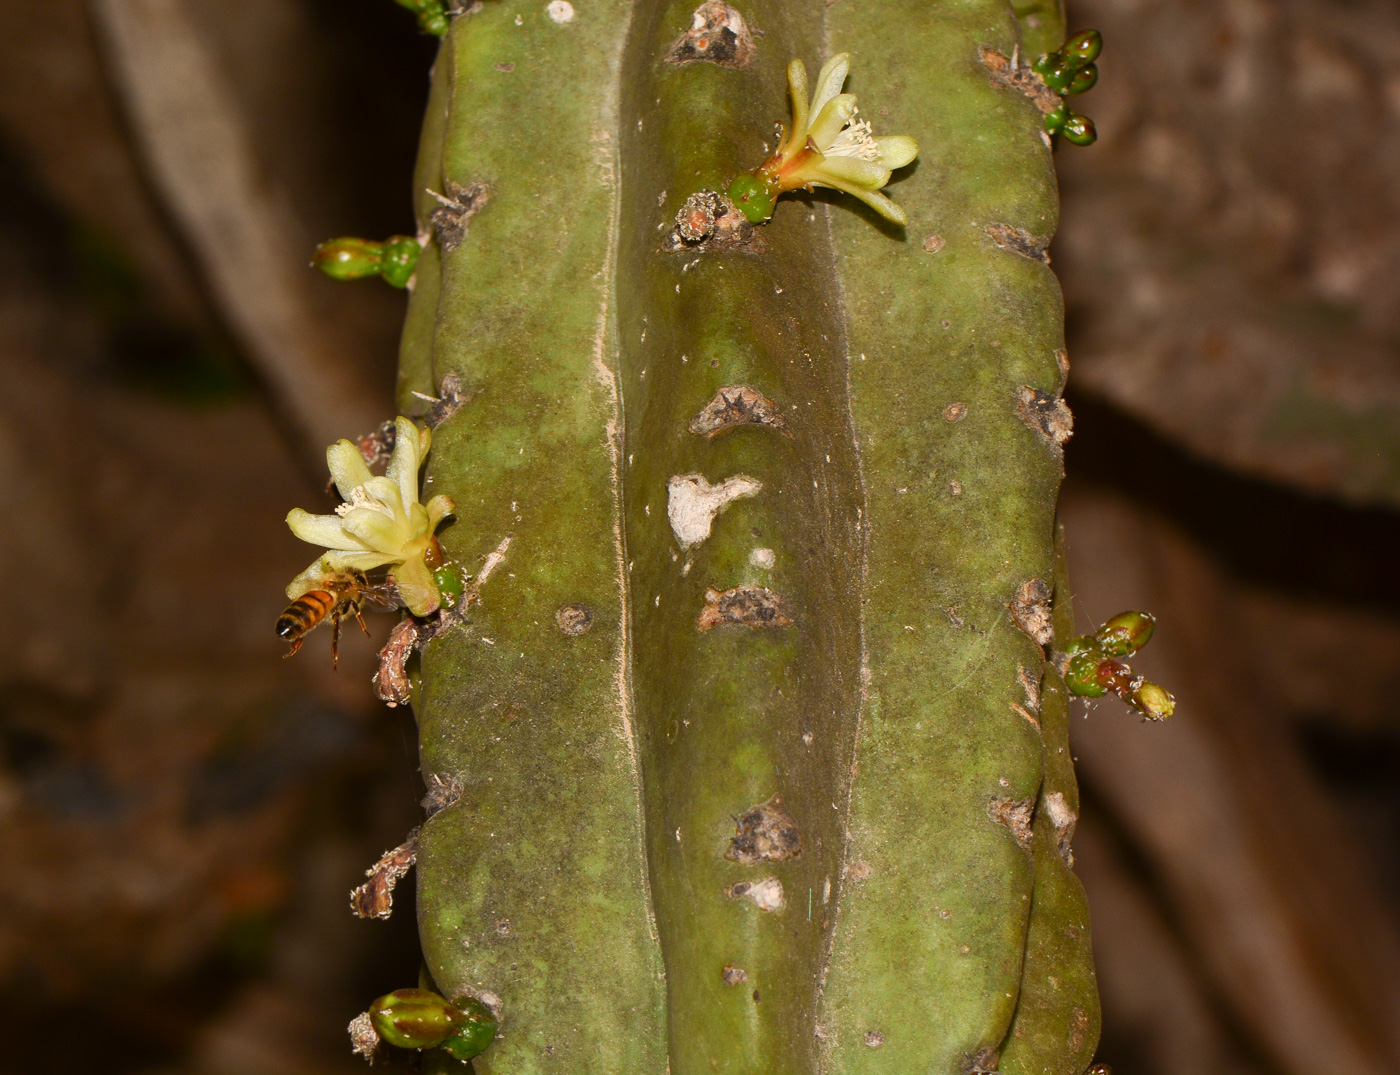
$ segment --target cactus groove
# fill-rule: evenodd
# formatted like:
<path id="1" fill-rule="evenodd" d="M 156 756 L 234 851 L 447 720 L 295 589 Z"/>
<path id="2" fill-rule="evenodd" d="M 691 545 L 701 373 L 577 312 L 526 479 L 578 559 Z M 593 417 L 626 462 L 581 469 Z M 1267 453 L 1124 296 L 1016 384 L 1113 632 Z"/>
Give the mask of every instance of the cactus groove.
<path id="1" fill-rule="evenodd" d="M 414 185 L 421 242 L 400 356 L 400 409 L 415 415 L 450 373 L 470 399 L 435 430 L 427 481 L 457 504 L 442 545 L 471 574 L 508 534 L 513 540 L 464 625 L 426 648 L 415 693 L 424 776 L 458 781 L 462 795 L 426 821 L 418 842 L 418 909 L 427 980 L 442 995 L 502 1001 L 501 1034 L 472 1064 L 479 1075 L 567 1070 L 626 1075 L 796 1075 L 807 1072 L 1084 1073 L 1097 1043 L 1098 1014 L 1083 896 L 1068 866 L 1076 796 L 1067 753 L 1064 686 L 1007 608 L 1030 579 L 1052 580 L 1060 446 L 1017 414 L 1023 393 L 1059 399 L 1062 299 L 1049 265 L 992 240 L 1004 228 L 1049 241 L 1058 214 L 1053 162 L 1034 103 L 989 78 L 979 48 L 1013 54 L 1023 30 L 1007 0 L 879 0 L 833 5 L 757 0 L 738 5 L 754 47 L 721 49 L 726 62 L 667 59 L 691 25 L 736 26 L 721 4 L 679 0 L 575 0 L 570 19 L 536 0 L 490 0 L 453 19 L 436 61 Z M 785 197 L 748 245 L 725 248 L 665 241 L 689 195 L 727 187 L 788 114 L 784 69 L 797 56 L 812 69 L 846 51 L 863 115 L 922 146 L 890 191 L 910 217 L 904 230 L 834 191 Z M 1028 46 L 1046 52 L 1064 39 L 1057 2 L 1022 5 Z M 443 234 L 440 198 L 482 192 L 451 236 Z"/>

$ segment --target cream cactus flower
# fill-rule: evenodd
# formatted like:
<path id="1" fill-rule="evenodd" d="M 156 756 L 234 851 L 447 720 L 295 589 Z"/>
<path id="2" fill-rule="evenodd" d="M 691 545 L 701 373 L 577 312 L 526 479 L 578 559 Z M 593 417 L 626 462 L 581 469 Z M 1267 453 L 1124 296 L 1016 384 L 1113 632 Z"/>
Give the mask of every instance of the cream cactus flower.
<path id="1" fill-rule="evenodd" d="M 893 169 L 909 164 L 918 154 L 917 142 L 907 135 L 874 136 L 868 122 L 857 118 L 856 96 L 840 92 L 849 72 L 849 54 L 842 53 L 832 57 L 820 70 L 809 104 L 807 72 L 800 58 L 792 60 L 787 71 L 792 107 L 792 123 L 773 155 L 755 170 L 738 176 L 726 193 L 751 223 L 761 223 L 771 216 L 777 196 L 789 190 L 825 186 L 852 194 L 895 223 L 907 224 L 907 216 L 901 208 L 878 191 L 888 183 Z"/>
<path id="2" fill-rule="evenodd" d="M 384 476 L 373 476 L 355 444 L 343 439 L 327 449 L 327 461 L 331 476 L 343 500 L 333 515 L 314 515 L 298 508 L 287 514 L 287 524 L 299 539 L 329 550 L 290 583 L 285 593 L 293 600 L 316 588 L 327 574 L 349 570 L 366 571 L 389 565 L 389 576 L 412 615 L 425 616 L 438 609 L 441 595 L 424 558 L 440 522 L 453 512 L 453 502 L 445 495 L 434 496 L 424 505 L 418 499 L 419 472 L 431 442 L 431 433 L 401 415 L 396 420 L 395 445 Z"/>

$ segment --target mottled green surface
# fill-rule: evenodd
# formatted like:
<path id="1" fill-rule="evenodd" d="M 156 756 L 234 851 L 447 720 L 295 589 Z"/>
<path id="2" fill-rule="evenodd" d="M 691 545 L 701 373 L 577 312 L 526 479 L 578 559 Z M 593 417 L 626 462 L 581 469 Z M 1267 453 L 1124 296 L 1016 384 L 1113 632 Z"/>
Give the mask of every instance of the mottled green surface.
<path id="1" fill-rule="evenodd" d="M 1098 1031 L 1055 1039 L 1074 1009 L 1041 998 L 1057 959 L 1074 964 L 1061 979 L 1084 1012 L 1094 1007 L 1085 928 L 1077 948 L 1058 939 L 1083 903 L 1040 813 L 1029 852 L 990 812 L 994 800 L 1035 800 L 1044 771 L 1072 794 L 1060 761 L 1064 715 L 1036 717 L 1021 680 L 1039 681 L 1043 657 L 1006 609 L 1025 579 L 1050 579 L 1058 455 L 1015 414 L 1018 388 L 1059 388 L 1060 290 L 1046 264 L 995 246 L 985 228 L 1000 223 L 1047 240 L 1058 212 L 1052 163 L 1033 104 L 988 80 L 977 47 L 1011 53 L 1021 31 L 1009 5 L 991 0 L 885 0 L 827 5 L 758 0 L 740 9 L 761 34 L 751 68 L 665 64 L 665 49 L 690 23 L 691 3 L 576 2 L 573 20 L 556 24 L 539 4 L 497 0 L 455 23 L 438 63 L 415 195 L 421 221 L 434 206 L 422 187 L 484 181 L 492 194 L 455 252 L 424 251 L 405 335 L 400 389 L 426 391 L 454 370 L 473 399 L 435 433 L 430 489 L 457 499 L 447 550 L 473 572 L 507 533 L 514 539 L 465 628 L 429 647 L 419 700 L 424 772 L 463 779 L 464 799 L 427 823 L 419 850 L 420 929 L 432 978 L 448 994 L 488 990 L 505 1002 L 502 1038 L 475 1062 L 479 1073 L 557 1070 L 619 1073 L 965 1072 L 975 1059 L 990 1069 L 1006 1037 L 1007 1071 L 1082 1072 Z M 905 232 L 842 196 L 783 198 L 758 250 L 664 252 L 662 239 L 684 197 L 755 165 L 788 110 L 782 70 L 797 55 L 814 71 L 833 51 L 852 52 L 851 90 L 878 133 L 913 134 L 923 151 L 890 190 L 911 217 Z M 719 514 L 706 541 L 682 549 L 666 518 L 668 478 L 754 478 L 763 489 Z M 799 857 L 747 866 L 725 857 L 737 814 L 779 793 L 804 837 Z M 747 426 L 706 441 L 686 427 L 720 385 L 750 384 L 779 405 L 791 434 Z M 705 590 L 765 585 L 789 602 L 791 627 L 697 629 Z M 724 890 L 773 877 L 786 901 L 769 912 Z M 592 630 L 569 638 L 554 623 L 557 608 L 577 601 L 593 610 Z M 744 970 L 743 982 L 724 984 L 725 965 Z"/>
<path id="2" fill-rule="evenodd" d="M 487 183 L 492 195 L 459 247 L 444 257 L 431 356 L 436 378 L 457 371 L 473 400 L 435 431 L 429 486 L 456 499 L 456 523 L 442 534 L 448 551 L 472 573 L 507 534 L 514 536 L 505 560 L 485 585 L 468 627 L 434 643 L 424 657 L 419 710 L 424 774 L 454 775 L 466 785 L 463 798 L 428 822 L 420 839 L 419 916 L 424 955 L 436 983 L 447 996 L 482 989 L 504 998 L 501 1038 L 474 1063 L 479 1075 L 541 1071 L 662 1072 L 666 1049 L 661 962 L 649 915 L 632 738 L 620 689 L 625 628 L 618 579 L 617 493 L 608 427 L 615 413 L 607 359 L 615 194 L 612 169 L 616 70 L 628 21 L 628 4 L 596 2 L 570 24 L 556 24 L 540 5 L 494 4 L 455 23 L 437 62 L 449 99 L 441 172 L 444 180 Z M 580 601 L 594 611 L 593 629 L 575 638 L 560 632 L 555 610 Z"/>
<path id="3" fill-rule="evenodd" d="M 1003 1075 L 1081 1075 L 1091 1062 L 1100 1031 L 1100 1015 L 1091 946 L 1088 909 L 1083 887 L 1071 868 L 1073 858 L 1071 840 L 1080 811 L 1069 738 L 1070 698 L 1058 673 L 1048 666 L 1041 684 L 1040 721 L 1043 745 L 1044 775 L 1033 826 L 1036 877 L 1028 935 L 1024 975 L 1017 1008 L 999 1065 Z M 1073 636 L 1074 620 L 1061 539 L 1057 544 L 1054 624 L 1057 637 L 1063 641 Z"/>
<path id="4" fill-rule="evenodd" d="M 887 111 L 890 129 L 917 132 L 923 150 L 913 175 L 892 189 L 911 217 L 906 236 L 884 236 L 853 212 L 834 213 L 833 223 L 847 301 L 852 403 L 865 478 L 868 549 L 864 631 L 870 680 L 862 720 L 851 809 L 849 861 L 866 864 L 870 875 L 842 901 L 823 1017 L 833 1071 L 953 1071 L 1001 1043 L 1015 1008 L 1033 880 L 1032 861 L 1010 833 L 988 816 L 990 800 L 1034 798 L 1042 771 L 1037 730 L 1011 706 L 1026 702 L 1017 667 L 1039 672 L 1040 654 L 1010 620 L 1006 607 L 1024 579 L 1052 577 L 1051 538 L 1059 463 L 1015 413 L 1016 389 L 1025 384 L 1053 391 L 1060 377 L 1054 353 L 1062 344 L 1060 288 L 1045 264 L 996 247 L 984 229 L 1002 223 L 1042 237 L 1054 233 L 1057 205 L 1052 164 L 1028 102 L 991 85 L 978 57 L 980 44 L 1010 54 L 1018 33 L 1009 8 L 995 3 L 908 3 L 886 3 L 889 23 L 872 21 L 856 8 L 830 10 L 831 47 L 852 52 L 861 91 Z M 922 249 L 931 234 L 945 242 L 935 254 Z M 879 1049 L 864 1045 L 870 1030 L 885 1036 Z M 955 403 L 967 408 L 959 422 L 944 417 Z"/>
<path id="5" fill-rule="evenodd" d="M 688 194 L 702 187 L 723 188 L 740 162 L 752 167 L 786 107 L 784 67 L 795 54 L 816 65 L 821 23 L 783 0 L 751 4 L 745 15 L 765 31 L 756 63 L 741 72 L 702 62 L 679 67 L 660 61 L 694 6 L 687 0 L 640 10 L 626 59 L 634 76 L 624 98 L 622 246 L 619 261 L 619 316 L 627 422 L 626 525 L 634 629 L 633 686 L 644 764 L 650 873 L 667 968 L 673 1075 L 716 1072 L 767 1075 L 814 1070 L 816 989 L 829 936 L 830 886 L 839 884 L 844 813 L 843 776 L 850 764 L 859 673 L 858 577 L 860 481 L 848 425 L 838 286 L 824 211 L 795 202 L 782 204 L 761 253 L 661 253 L 660 239 Z M 731 503 L 703 544 L 681 551 L 667 521 L 667 478 L 697 473 L 714 483 L 739 474 L 763 483 L 759 495 Z M 804 836 L 801 856 L 747 866 L 723 858 L 738 814 L 778 793 Z M 789 601 L 795 626 L 777 629 L 721 628 L 702 634 L 695 625 L 707 586 L 722 590 L 745 584 L 767 586 Z M 691 419 L 723 385 L 750 385 L 772 399 L 788 420 L 792 436 L 755 425 L 707 440 L 686 431 Z M 786 907 L 769 912 L 723 894 L 729 884 L 773 878 L 782 883 Z M 720 978 L 726 963 L 743 970 L 747 980 L 727 987 Z M 751 561 L 758 549 L 772 550 L 772 570 Z"/>

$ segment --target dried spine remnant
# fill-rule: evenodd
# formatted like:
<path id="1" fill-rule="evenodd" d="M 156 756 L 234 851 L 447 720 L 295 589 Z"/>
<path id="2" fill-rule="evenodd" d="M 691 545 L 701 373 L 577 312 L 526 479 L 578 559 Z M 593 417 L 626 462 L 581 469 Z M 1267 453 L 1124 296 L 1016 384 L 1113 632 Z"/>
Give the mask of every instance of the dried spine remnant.
<path id="1" fill-rule="evenodd" d="M 1030 66 L 1019 63 L 1019 56 L 1014 60 L 992 48 L 980 46 L 980 59 L 988 71 L 992 82 L 1018 91 L 1031 100 L 1043 114 L 1048 115 L 1062 106 L 1061 96 L 1048 87 L 1037 73 Z"/>
<path id="2" fill-rule="evenodd" d="M 749 898 L 760 910 L 767 911 L 780 910 L 785 904 L 784 892 L 780 881 L 775 876 L 756 882 L 738 882 L 727 887 L 724 891 L 726 896 L 731 899 Z"/>
<path id="3" fill-rule="evenodd" d="M 441 774 L 431 774 L 426 777 L 427 791 L 420 804 L 429 819 L 442 810 L 455 805 L 461 798 L 465 790 L 461 781 L 456 776 L 445 776 Z"/>
<path id="4" fill-rule="evenodd" d="M 1044 811 L 1056 832 L 1057 840 L 1057 849 L 1067 865 L 1074 866 L 1074 857 L 1071 844 L 1078 819 L 1061 792 L 1051 792 L 1044 796 Z"/>
<path id="5" fill-rule="evenodd" d="M 555 614 L 556 624 L 564 634 L 572 637 L 581 635 L 587 632 L 593 624 L 593 613 L 587 606 L 581 603 L 574 603 L 560 607 Z"/>
<path id="6" fill-rule="evenodd" d="M 879 1048 L 884 1044 L 885 1038 L 882 1032 L 872 1029 L 866 1033 L 863 1040 L 866 1046 L 872 1048 Z"/>
<path id="7" fill-rule="evenodd" d="M 698 62 L 711 62 L 723 67 L 742 68 L 750 64 L 756 51 L 753 36 L 740 12 L 723 0 L 707 0 L 693 11 L 691 27 L 677 39 L 665 55 L 667 62 L 680 65 Z"/>
<path id="8" fill-rule="evenodd" d="M 755 865 L 767 861 L 780 861 L 799 855 L 802 850 L 802 836 L 791 815 L 784 809 L 782 795 L 774 795 L 765 802 L 751 807 L 736 819 L 736 832 L 724 857 L 748 865 Z"/>
<path id="9" fill-rule="evenodd" d="M 1042 647 L 1049 645 L 1053 637 L 1053 632 L 1050 603 L 1052 594 L 1051 588 L 1043 579 L 1031 578 L 1022 583 L 1008 607 L 1017 626 Z"/>
<path id="10" fill-rule="evenodd" d="M 968 1056 L 964 1064 L 964 1075 L 998 1075 L 997 1069 L 1000 1058 L 999 1049 L 985 1045 L 974 1054 Z"/>
<path id="11" fill-rule="evenodd" d="M 1060 398 L 1029 386 L 1023 386 L 1018 390 L 1016 410 L 1019 417 L 1027 427 L 1047 441 L 1058 455 L 1073 432 L 1073 416 L 1067 404 Z"/>
<path id="12" fill-rule="evenodd" d="M 686 549 L 703 542 L 709 537 L 714 518 L 734 500 L 755 495 L 762 489 L 761 483 L 744 475 L 733 476 L 717 484 L 711 484 L 702 474 L 675 475 L 668 480 L 668 520 L 681 548 Z"/>
<path id="13" fill-rule="evenodd" d="M 431 214 L 430 220 L 440 247 L 447 252 L 454 250 L 464 239 L 469 221 L 489 200 L 489 189 L 484 183 L 473 182 L 465 187 L 450 179 L 446 185 L 446 195 L 428 191 L 441 205 Z"/>
<path id="14" fill-rule="evenodd" d="M 748 976 L 745 970 L 732 964 L 725 964 L 721 972 L 721 979 L 723 984 L 727 986 L 732 986 L 740 984 L 748 980 Z"/>
<path id="15" fill-rule="evenodd" d="M 752 224 L 725 194 L 711 190 L 702 190 L 689 196 L 676 215 L 674 227 L 667 235 L 662 248 L 667 252 L 744 248 L 759 252 L 763 249 L 762 241 Z"/>
<path id="16" fill-rule="evenodd" d="M 989 802 L 988 813 L 994 821 L 1008 828 L 1022 848 L 1029 851 L 1032 843 L 1032 831 L 1031 824 L 1035 801 L 1033 797 L 1020 800 L 1003 797 L 995 797 Z"/>
<path id="17" fill-rule="evenodd" d="M 1050 260 L 1047 249 L 1049 240 L 1036 237 L 1023 229 L 1000 223 L 986 225 L 984 231 L 998 247 L 1028 258 L 1039 261 L 1048 265 Z"/>
<path id="18" fill-rule="evenodd" d="M 378 667 L 372 679 L 376 697 L 391 708 L 411 702 L 411 683 L 407 671 L 407 662 L 424 637 L 426 629 L 418 620 L 408 617 L 396 624 L 378 655 Z"/>
<path id="19" fill-rule="evenodd" d="M 347 1028 L 351 1041 L 353 1054 L 362 1056 L 372 1064 L 381 1044 L 380 1036 L 375 1029 L 369 1012 L 363 1012 L 352 1019 Z"/>
<path id="20" fill-rule="evenodd" d="M 365 874 L 370 879 L 350 893 L 351 910 L 360 918 L 385 920 L 391 916 L 393 903 L 393 893 L 397 884 L 416 863 L 418 828 L 414 828 L 402 844 L 384 854 Z"/>
<path id="21" fill-rule="evenodd" d="M 763 586 L 746 585 L 723 591 L 710 588 L 705 591 L 705 605 L 697 620 L 698 629 L 703 632 L 722 626 L 741 626 L 753 628 L 789 627 L 793 624 L 786 600 Z"/>
<path id="22" fill-rule="evenodd" d="M 726 385 L 719 388 L 714 396 L 692 419 L 688 428 L 691 433 L 711 439 L 728 430 L 747 425 L 766 426 L 788 435 L 789 431 L 787 423 L 772 400 L 755 389 L 745 385 Z"/>

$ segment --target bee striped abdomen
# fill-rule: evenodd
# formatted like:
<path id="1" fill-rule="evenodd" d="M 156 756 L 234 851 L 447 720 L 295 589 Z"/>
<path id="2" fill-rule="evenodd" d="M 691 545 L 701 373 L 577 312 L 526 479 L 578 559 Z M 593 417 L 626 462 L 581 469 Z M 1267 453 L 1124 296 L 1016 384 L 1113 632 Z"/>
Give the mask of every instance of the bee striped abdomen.
<path id="1" fill-rule="evenodd" d="M 339 599 L 331 592 L 317 589 L 307 592 L 290 604 L 279 617 L 276 624 L 276 632 L 279 637 L 290 642 L 296 640 L 314 628 L 332 611 Z"/>

